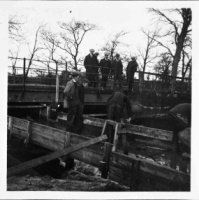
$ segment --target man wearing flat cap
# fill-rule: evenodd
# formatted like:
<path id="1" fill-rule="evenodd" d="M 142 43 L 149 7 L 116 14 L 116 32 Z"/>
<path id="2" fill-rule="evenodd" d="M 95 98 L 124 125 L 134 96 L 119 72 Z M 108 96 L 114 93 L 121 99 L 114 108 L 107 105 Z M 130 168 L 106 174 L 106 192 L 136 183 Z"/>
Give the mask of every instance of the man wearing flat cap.
<path id="1" fill-rule="evenodd" d="M 84 64 L 86 70 L 87 78 L 88 79 L 90 83 L 89 85 L 95 87 L 97 86 L 97 82 L 98 70 L 99 66 L 97 58 L 94 54 L 94 49 L 90 49 L 90 53 L 85 57 Z"/>
<path id="2" fill-rule="evenodd" d="M 68 131 L 79 134 L 81 133 L 81 131 L 83 120 L 83 112 L 79 95 L 78 85 L 82 78 L 82 73 L 80 72 L 73 72 L 72 75 L 73 78 L 69 81 L 68 81 L 64 90 L 64 94 L 66 101 L 67 99 L 68 107 L 68 111 L 67 122 L 66 131 Z"/>
<path id="3" fill-rule="evenodd" d="M 120 59 L 120 55 L 117 53 L 116 52 L 115 58 L 112 63 L 112 67 L 111 67 L 113 71 L 114 77 L 114 88 L 116 85 L 116 83 L 119 83 L 119 87 L 121 88 L 121 84 L 123 71 L 123 65 Z"/>
<path id="4" fill-rule="evenodd" d="M 134 75 L 137 70 L 138 66 L 137 61 L 136 63 L 136 59 L 135 57 L 131 57 L 131 60 L 128 64 L 126 70 L 127 82 L 128 88 L 128 92 L 132 92 L 132 89 L 134 81 Z"/>
<path id="5" fill-rule="evenodd" d="M 108 54 L 109 55 L 106 51 L 105 54 L 103 55 L 105 55 L 103 59 L 100 60 L 100 69 L 102 74 L 101 85 L 103 89 L 105 89 L 108 78 L 109 72 L 110 74 L 111 66 L 111 62 L 108 58 Z"/>

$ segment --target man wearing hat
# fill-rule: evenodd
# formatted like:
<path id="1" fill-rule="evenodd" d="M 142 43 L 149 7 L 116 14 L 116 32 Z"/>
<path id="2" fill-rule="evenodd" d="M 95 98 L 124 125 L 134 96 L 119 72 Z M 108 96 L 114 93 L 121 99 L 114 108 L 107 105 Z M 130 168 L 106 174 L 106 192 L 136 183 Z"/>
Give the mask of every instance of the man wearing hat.
<path id="1" fill-rule="evenodd" d="M 113 60 L 112 64 L 112 68 L 114 76 L 114 87 L 116 86 L 116 82 L 120 83 L 119 84 L 120 89 L 121 88 L 121 84 L 123 71 L 123 65 L 120 59 L 120 55 L 117 53 L 114 60 Z"/>
<path id="2" fill-rule="evenodd" d="M 100 69 L 102 74 L 102 78 L 101 80 L 102 84 L 101 85 L 103 89 L 106 87 L 107 79 L 108 81 L 108 76 L 110 72 L 111 67 L 111 63 L 109 59 L 108 58 L 108 54 L 106 51 L 104 55 L 106 56 L 104 58 L 100 60 Z"/>
<path id="3" fill-rule="evenodd" d="M 97 58 L 94 54 L 94 49 L 90 49 L 90 53 L 85 57 L 84 64 L 86 70 L 87 78 L 88 79 L 90 83 L 89 85 L 95 87 L 97 86 L 97 81 L 98 71 L 99 65 L 98 67 L 98 62 Z"/>
<path id="4" fill-rule="evenodd" d="M 83 122 L 83 116 L 82 118 L 83 112 L 79 95 L 78 85 L 82 78 L 82 74 L 79 72 L 74 72 L 72 75 L 73 78 L 69 81 L 68 81 L 64 90 L 64 95 L 67 100 L 68 104 L 68 109 L 67 124 L 66 131 L 68 131 L 79 134 L 81 133 L 81 125 Z"/>
<path id="5" fill-rule="evenodd" d="M 131 57 L 131 60 L 128 64 L 126 70 L 127 82 L 128 88 L 128 92 L 131 92 L 132 91 L 132 87 L 134 82 L 134 75 L 137 70 L 138 66 L 137 61 L 136 63 L 136 59 L 135 57 Z"/>

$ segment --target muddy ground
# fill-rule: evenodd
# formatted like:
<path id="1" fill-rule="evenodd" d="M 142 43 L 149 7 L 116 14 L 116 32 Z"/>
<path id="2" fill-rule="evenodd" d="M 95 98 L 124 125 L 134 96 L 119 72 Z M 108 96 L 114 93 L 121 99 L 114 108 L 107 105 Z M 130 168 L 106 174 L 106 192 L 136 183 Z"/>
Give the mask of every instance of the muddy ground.
<path id="1" fill-rule="evenodd" d="M 76 161 L 76 166 L 74 170 L 67 171 L 60 176 L 60 178 L 54 178 L 48 175 L 39 175 L 37 172 L 31 171 L 12 177 L 8 178 L 7 183 L 7 191 L 129 191 L 129 188 L 122 186 L 115 182 L 100 178 L 100 173 L 97 168 L 92 167 L 81 162 Z"/>

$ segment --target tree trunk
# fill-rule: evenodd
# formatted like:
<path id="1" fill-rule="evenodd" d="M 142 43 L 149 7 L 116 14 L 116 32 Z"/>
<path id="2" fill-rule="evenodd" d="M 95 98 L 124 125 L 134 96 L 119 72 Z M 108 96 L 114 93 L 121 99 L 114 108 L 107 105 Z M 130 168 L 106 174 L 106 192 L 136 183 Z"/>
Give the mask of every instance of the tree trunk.
<path id="1" fill-rule="evenodd" d="M 190 9 L 182 9 L 183 14 L 183 18 L 184 22 L 183 25 L 182 30 L 177 40 L 176 52 L 175 53 L 172 65 L 171 82 L 171 94 L 174 94 L 175 91 L 176 79 L 177 74 L 178 66 L 180 60 L 181 54 L 183 47 L 184 42 L 187 35 L 189 24 L 190 26 L 191 20 L 191 13 Z"/>
<path id="2" fill-rule="evenodd" d="M 77 62 L 75 57 L 74 62 L 75 66 L 74 67 L 75 70 L 78 70 L 77 66 Z"/>

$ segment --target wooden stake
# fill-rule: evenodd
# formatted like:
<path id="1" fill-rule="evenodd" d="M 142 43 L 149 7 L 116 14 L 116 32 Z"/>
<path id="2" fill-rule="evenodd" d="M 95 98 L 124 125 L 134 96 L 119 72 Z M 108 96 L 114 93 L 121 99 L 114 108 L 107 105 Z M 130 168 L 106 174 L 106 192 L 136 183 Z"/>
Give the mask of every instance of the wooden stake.
<path id="1" fill-rule="evenodd" d="M 9 119 L 9 127 L 8 127 L 10 131 L 9 134 L 9 140 L 13 139 L 12 138 L 13 126 L 13 117 L 10 116 Z"/>
<path id="2" fill-rule="evenodd" d="M 25 145 L 27 146 L 30 140 L 31 132 L 31 121 L 28 121 L 28 125 L 27 136 L 25 140 L 24 141 Z"/>
<path id="3" fill-rule="evenodd" d="M 130 189 L 130 191 L 137 191 L 139 188 L 139 180 L 140 176 L 139 178 L 140 172 L 139 174 L 140 168 L 140 162 L 138 159 L 137 161 L 133 161 L 132 163 L 131 174 Z"/>
<path id="4" fill-rule="evenodd" d="M 58 103 L 59 101 L 59 75 L 57 72 L 56 77 L 56 95 L 55 102 Z"/>
<path id="5" fill-rule="evenodd" d="M 101 177 L 106 179 L 108 176 L 109 169 L 110 157 L 111 152 L 112 148 L 112 144 L 111 144 L 107 142 L 105 142 L 104 147 L 104 152 L 103 157 L 101 163 Z"/>

